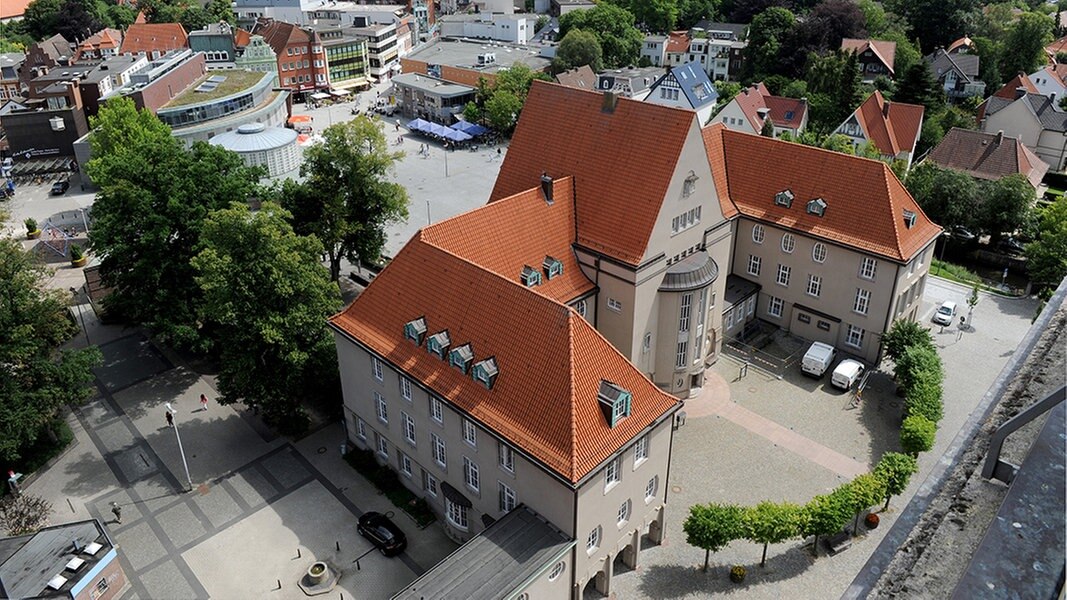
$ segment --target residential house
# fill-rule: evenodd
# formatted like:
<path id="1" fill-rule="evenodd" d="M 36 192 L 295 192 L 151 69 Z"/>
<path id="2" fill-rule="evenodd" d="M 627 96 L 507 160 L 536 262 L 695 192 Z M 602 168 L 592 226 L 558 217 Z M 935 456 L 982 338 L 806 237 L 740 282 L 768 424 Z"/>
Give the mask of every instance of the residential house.
<path id="1" fill-rule="evenodd" d="M 905 160 L 906 169 L 910 167 L 921 130 L 924 110 L 923 106 L 889 101 L 876 89 L 834 132 L 848 136 L 856 147 L 866 143 L 873 145 L 884 157 Z"/>
<path id="2" fill-rule="evenodd" d="M 712 22 L 705 20 L 699 22 L 689 31 L 671 31 L 665 41 L 659 41 L 660 36 L 647 37 L 642 54 L 648 56 L 654 65 L 659 65 L 657 50 L 662 47 L 662 64 L 666 66 L 697 62 L 713 81 L 735 79 L 741 68 L 743 57 L 743 51 L 747 44 L 745 40 L 747 26 L 738 24 Z"/>
<path id="3" fill-rule="evenodd" d="M 976 118 L 980 125 L 985 117 L 986 109 L 990 102 L 990 98 L 994 97 L 1009 100 L 1014 100 L 1028 93 L 1038 94 L 1039 90 L 1033 83 L 1027 75 L 1020 73 L 979 105 L 976 111 Z M 998 104 L 998 108 L 1003 106 Z"/>
<path id="4" fill-rule="evenodd" d="M 188 48 L 188 37 L 182 25 L 178 23 L 153 23 L 135 22 L 129 26 L 124 35 L 119 53 L 124 54 L 144 54 L 151 60 L 156 60 L 170 51 Z"/>
<path id="5" fill-rule="evenodd" d="M 18 68 L 18 73 L 21 89 L 28 87 L 30 81 L 46 73 L 53 68 L 59 66 L 71 66 L 75 55 L 74 46 L 61 35 L 57 34 L 47 39 L 36 43 L 26 49 L 24 60 Z"/>
<path id="6" fill-rule="evenodd" d="M 82 41 L 77 46 L 75 62 L 99 61 L 117 55 L 123 39 L 123 34 L 119 29 L 105 28 Z"/>
<path id="7" fill-rule="evenodd" d="M 328 71 L 320 37 L 314 31 L 306 30 L 292 24 L 267 18 L 260 18 L 250 33 L 261 36 L 277 56 L 279 84 L 300 100 L 308 93 L 329 88 Z"/>
<path id="8" fill-rule="evenodd" d="M 781 97 L 771 95 L 763 83 L 758 83 L 743 90 L 715 114 L 713 121 L 721 123 L 728 128 L 749 133 L 761 134 L 768 119 L 772 125 L 774 137 L 779 137 L 783 132 L 795 137 L 799 136 L 806 127 L 809 115 L 807 100 Z"/>
<path id="9" fill-rule="evenodd" d="M 583 65 L 557 74 L 555 77 L 557 82 L 564 86 L 590 90 L 596 89 L 598 79 L 596 73 L 587 65 Z"/>
<path id="10" fill-rule="evenodd" d="M 979 180 L 998 180 L 1007 176 L 1019 174 L 1024 175 L 1036 191 L 1039 187 L 1050 165 L 1040 159 L 1017 138 L 1007 136 L 1002 132 L 993 133 L 981 132 L 957 128 L 952 128 L 935 148 L 923 159 L 944 168 L 948 168 L 963 172 Z"/>
<path id="11" fill-rule="evenodd" d="M 1038 93 L 1048 96 L 1055 101 L 1057 101 L 1067 96 L 1067 64 L 1051 64 L 1029 75 L 1028 78 L 1036 89 Z"/>
<path id="12" fill-rule="evenodd" d="M 976 47 L 972 39 L 967 36 L 964 36 L 952 42 L 946 50 L 949 55 L 973 53 L 976 52 Z"/>
<path id="13" fill-rule="evenodd" d="M 611 91 L 620 96 L 642 100 L 648 95 L 652 85 L 662 77 L 664 71 L 664 67 L 636 67 L 638 68 L 617 69 L 613 71 L 607 70 L 597 74 L 597 90 L 604 92 Z"/>
<path id="14" fill-rule="evenodd" d="M 879 75 L 892 80 L 895 75 L 894 66 L 896 43 L 891 41 L 868 39 L 856 39 L 846 38 L 842 40 L 841 49 L 847 52 L 855 52 L 857 58 L 864 83 L 872 83 Z"/>
<path id="15" fill-rule="evenodd" d="M 957 100 L 974 96 L 985 96 L 985 83 L 978 79 L 979 69 L 979 56 L 975 54 L 968 54 L 960 52 L 949 53 L 943 49 L 939 49 L 924 58 L 930 68 L 932 73 L 950 100 Z"/>
<path id="16" fill-rule="evenodd" d="M 19 70 L 25 59 L 26 55 L 22 53 L 14 52 L 10 53 L 0 53 L 0 101 L 22 97 L 22 85 L 19 79 Z"/>
<path id="17" fill-rule="evenodd" d="M 1005 135 L 1017 138 L 1043 161 L 1049 164 L 1051 171 L 1062 171 L 1067 169 L 1067 113 L 1059 109 L 1057 103 L 1047 96 L 1028 92 L 1023 89 L 1018 89 L 1016 98 L 1011 99 L 995 96 L 988 98 L 985 103 L 980 127 L 983 132 L 992 133 L 1003 131 Z"/>
<path id="18" fill-rule="evenodd" d="M 225 22 L 221 22 L 207 25 L 201 30 L 189 32 L 188 37 L 189 48 L 195 52 L 204 52 L 206 59 L 206 65 L 209 70 L 226 69 L 234 68 L 237 56 L 237 47 L 235 43 L 234 31 L 231 25 Z"/>
<path id="19" fill-rule="evenodd" d="M 669 38 L 668 36 L 657 34 L 646 35 L 642 44 L 639 56 L 640 59 L 646 59 L 648 63 L 653 66 L 661 66 L 666 64 L 665 57 Z"/>
<path id="20" fill-rule="evenodd" d="M 1053 42 L 1045 47 L 1046 57 L 1050 63 L 1058 63 L 1057 57 L 1062 53 L 1067 53 L 1067 36 L 1063 36 Z"/>
<path id="21" fill-rule="evenodd" d="M 708 76 L 697 63 L 687 63 L 679 66 L 668 67 L 668 72 L 653 83 L 644 99 L 647 102 L 688 109 L 696 112 L 700 123 L 705 123 L 710 117 L 718 99 L 718 94 Z"/>
<path id="22" fill-rule="evenodd" d="M 239 69 L 261 72 L 270 72 L 274 74 L 273 87 L 279 87 L 280 83 L 278 74 L 279 62 L 273 49 L 261 35 L 250 35 L 239 28 L 234 40 L 240 42 L 243 32 L 248 40 L 238 46 L 243 49 L 235 62 L 235 67 Z"/>
<path id="23" fill-rule="evenodd" d="M 574 10 L 587 9 L 591 9 L 595 7 L 595 2 L 592 0 L 551 0 L 548 13 L 555 18 Z"/>

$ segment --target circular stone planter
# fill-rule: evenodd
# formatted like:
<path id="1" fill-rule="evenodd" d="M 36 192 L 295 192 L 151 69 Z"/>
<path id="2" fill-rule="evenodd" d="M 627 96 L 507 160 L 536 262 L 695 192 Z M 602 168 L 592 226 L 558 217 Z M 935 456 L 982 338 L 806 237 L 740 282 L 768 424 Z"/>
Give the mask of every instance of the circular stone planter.
<path id="1" fill-rule="evenodd" d="M 309 568 L 307 572 L 308 577 L 312 585 L 317 585 L 322 583 L 327 578 L 329 573 L 327 565 L 323 562 L 314 562 Z"/>
<path id="2" fill-rule="evenodd" d="M 76 268 L 83 267 L 87 264 L 88 260 L 88 256 L 82 256 L 82 258 L 76 259 L 71 261 L 71 265 Z"/>

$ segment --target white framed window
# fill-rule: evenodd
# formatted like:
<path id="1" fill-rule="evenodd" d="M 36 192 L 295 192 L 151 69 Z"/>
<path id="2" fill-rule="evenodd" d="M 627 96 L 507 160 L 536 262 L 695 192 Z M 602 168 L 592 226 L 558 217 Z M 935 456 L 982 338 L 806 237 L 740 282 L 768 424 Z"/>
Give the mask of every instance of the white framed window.
<path id="1" fill-rule="evenodd" d="M 480 475 L 478 466 L 468 458 L 464 456 L 464 481 L 468 488 L 475 492 L 479 492 L 480 488 Z"/>
<path id="2" fill-rule="evenodd" d="M 748 264 L 748 274 L 757 277 L 760 275 L 762 259 L 759 256 L 751 255 L 750 254 Z"/>
<path id="3" fill-rule="evenodd" d="M 726 312 L 724 320 L 725 325 L 725 329 L 728 330 L 732 329 L 734 324 L 734 312 L 735 311 L 731 310 Z"/>
<path id="4" fill-rule="evenodd" d="M 707 298 L 707 288 L 700 289 L 698 300 L 698 321 L 697 336 L 699 337 L 703 335 L 705 322 L 706 322 L 707 308 L 706 304 Z"/>
<path id="5" fill-rule="evenodd" d="M 619 459 L 615 458 L 608 463 L 605 470 L 605 491 L 609 490 L 620 481 Z"/>
<path id="6" fill-rule="evenodd" d="M 756 296 L 749 297 L 747 308 L 747 315 L 751 317 L 754 314 L 756 305 Z"/>
<path id="7" fill-rule="evenodd" d="M 646 485 L 645 492 L 646 503 L 649 499 L 650 500 L 655 498 L 658 490 L 658 475 L 649 479 Z"/>
<path id="8" fill-rule="evenodd" d="M 360 417 L 356 417 L 356 432 L 358 438 L 365 441 L 367 439 L 366 432 L 366 426 L 364 421 Z"/>
<path id="9" fill-rule="evenodd" d="M 433 456 L 434 460 L 440 467 L 445 468 L 447 463 L 446 447 L 444 442 L 438 435 L 431 433 L 431 437 L 433 449 Z"/>
<path id="10" fill-rule="evenodd" d="M 399 379 L 401 396 L 406 400 L 410 402 L 412 400 L 411 389 L 411 381 L 402 375 Z"/>
<path id="11" fill-rule="evenodd" d="M 564 573 L 565 569 L 565 564 L 563 561 L 559 561 L 553 568 L 550 572 L 548 578 L 549 582 L 554 581 L 560 577 Z"/>
<path id="12" fill-rule="evenodd" d="M 506 471 L 510 473 L 514 473 L 514 452 L 505 442 L 498 442 L 498 453 L 499 465 Z"/>
<path id="13" fill-rule="evenodd" d="M 416 444 L 416 432 L 414 419 L 406 413 L 402 412 L 402 421 L 405 440 L 414 447 Z"/>
<path id="14" fill-rule="evenodd" d="M 857 288 L 857 292 L 854 301 L 853 311 L 859 314 L 866 315 L 869 309 L 870 293 L 868 290 L 861 288 Z"/>
<path id="15" fill-rule="evenodd" d="M 431 418 L 439 424 L 443 424 L 443 409 L 441 401 L 436 398 L 431 397 L 429 402 L 430 406 L 430 412 Z"/>
<path id="16" fill-rule="evenodd" d="M 398 451 L 398 463 L 399 469 L 401 473 L 410 478 L 412 475 L 412 464 L 410 459 L 407 455 L 403 453 Z"/>
<path id="17" fill-rule="evenodd" d="M 647 434 L 639 438 L 634 447 L 634 468 L 635 468 L 647 459 L 649 454 L 649 438 Z"/>
<path id="18" fill-rule="evenodd" d="M 648 353 L 650 349 L 652 336 L 651 337 L 651 333 L 646 333 L 643 338 L 642 345 L 642 353 Z"/>
<path id="19" fill-rule="evenodd" d="M 795 246 L 795 237 L 790 233 L 785 233 L 782 237 L 781 244 L 781 248 L 783 252 L 790 253 L 794 252 Z"/>
<path id="20" fill-rule="evenodd" d="M 850 324 L 848 324 L 847 332 L 845 344 L 854 347 L 858 349 L 862 348 L 863 341 L 865 333 L 863 329 Z"/>
<path id="21" fill-rule="evenodd" d="M 679 320 L 679 332 L 685 332 L 689 331 L 692 299 L 692 293 L 687 293 L 682 295 L 681 300 Z"/>
<path id="22" fill-rule="evenodd" d="M 821 276 L 809 274 L 808 279 L 807 288 L 806 293 L 814 297 L 819 297 L 821 290 Z"/>
<path id="23" fill-rule="evenodd" d="M 820 242 L 814 244 L 812 251 L 812 257 L 813 261 L 817 263 L 824 263 L 827 255 L 827 250 L 826 245 Z"/>
<path id="24" fill-rule="evenodd" d="M 377 381 L 382 382 L 384 377 L 383 374 L 383 367 L 381 362 L 377 357 L 372 357 L 373 369 L 374 376 Z"/>
<path id="25" fill-rule="evenodd" d="M 787 266 L 788 265 L 779 264 L 778 272 L 776 279 L 776 283 L 783 286 L 788 287 L 791 273 L 791 267 Z"/>
<path id="26" fill-rule="evenodd" d="M 762 244 L 764 240 L 765 236 L 765 228 L 761 225 L 757 224 L 753 225 L 752 232 L 752 239 L 754 243 L 758 244 Z"/>
<path id="27" fill-rule="evenodd" d="M 467 508 L 461 505 L 455 503 L 446 497 L 446 515 L 449 523 L 459 529 L 466 531 L 469 527 L 468 522 Z"/>
<path id="28" fill-rule="evenodd" d="M 617 523 L 620 527 L 629 520 L 632 506 L 631 501 L 627 498 L 620 506 L 617 512 Z"/>
<path id="29" fill-rule="evenodd" d="M 676 368 L 685 368 L 688 355 L 688 340 L 678 341 L 676 352 Z"/>
<path id="30" fill-rule="evenodd" d="M 379 421 L 386 424 L 388 423 L 388 411 L 385 398 L 377 392 L 374 393 L 376 404 L 376 412 Z"/>
<path id="31" fill-rule="evenodd" d="M 873 280 L 876 274 L 877 260 L 869 257 L 864 257 L 862 261 L 859 276 L 864 279 Z"/>
<path id="32" fill-rule="evenodd" d="M 601 542 L 602 530 L 600 526 L 596 526 L 587 536 L 587 553 L 592 553 L 597 550 Z"/>
<path id="33" fill-rule="evenodd" d="M 499 486 L 498 501 L 498 507 L 500 512 L 505 514 L 511 511 L 517 504 L 514 490 L 502 482 L 498 482 Z"/>
<path id="34" fill-rule="evenodd" d="M 619 313 L 622 309 L 622 303 L 614 298 L 608 298 L 607 305 L 609 309 Z"/>
<path id="35" fill-rule="evenodd" d="M 375 433 L 377 451 L 380 456 L 387 459 L 388 457 L 388 445 L 387 441 L 384 437 L 379 434 Z"/>
<path id="36" fill-rule="evenodd" d="M 781 317 L 783 312 L 783 308 L 784 304 L 782 298 L 773 297 L 769 297 L 768 306 L 768 314 L 775 317 Z"/>
<path id="37" fill-rule="evenodd" d="M 463 421 L 463 435 L 464 441 L 473 447 L 477 448 L 477 429 L 473 422 L 465 419 Z"/>
<path id="38" fill-rule="evenodd" d="M 579 300 L 576 304 L 576 310 L 580 316 L 585 317 L 587 312 L 587 303 L 585 299 Z"/>
<path id="39" fill-rule="evenodd" d="M 438 480 L 431 474 L 429 472 L 423 471 L 424 477 L 424 489 L 429 495 L 436 498 L 438 494 Z"/>

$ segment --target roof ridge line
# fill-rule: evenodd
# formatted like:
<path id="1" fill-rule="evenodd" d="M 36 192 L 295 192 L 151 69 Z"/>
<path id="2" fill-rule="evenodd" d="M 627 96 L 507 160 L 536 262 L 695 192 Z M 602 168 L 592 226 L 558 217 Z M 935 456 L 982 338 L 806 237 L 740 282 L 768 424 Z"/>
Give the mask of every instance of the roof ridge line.
<path id="1" fill-rule="evenodd" d="M 577 405 L 575 401 L 575 374 L 577 370 L 575 364 L 575 337 L 574 332 L 575 324 L 572 318 L 577 317 L 576 313 L 568 316 L 568 357 L 570 364 L 567 395 L 572 399 L 569 409 L 570 421 L 568 425 L 570 436 L 570 461 L 568 477 L 573 481 L 577 479 L 575 466 L 579 459 L 578 454 Z"/>

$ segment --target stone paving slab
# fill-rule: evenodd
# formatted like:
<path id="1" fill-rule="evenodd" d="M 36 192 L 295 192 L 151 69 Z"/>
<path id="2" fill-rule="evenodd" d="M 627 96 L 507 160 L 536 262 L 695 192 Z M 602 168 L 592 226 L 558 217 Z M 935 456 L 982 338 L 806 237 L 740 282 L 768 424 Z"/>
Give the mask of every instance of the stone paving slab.
<path id="1" fill-rule="evenodd" d="M 121 551 L 134 569 L 139 570 L 164 557 L 167 553 L 163 545 L 147 522 L 140 522 L 129 527 L 121 529 L 111 534 Z M 124 510 L 123 516 L 125 521 L 126 514 Z"/>
<path id="2" fill-rule="evenodd" d="M 292 450 L 286 450 L 276 453 L 259 463 L 284 489 L 288 489 L 307 479 L 311 474 L 295 457 Z"/>
<path id="3" fill-rule="evenodd" d="M 133 433 L 129 431 L 126 425 L 120 421 L 116 421 L 95 430 L 97 436 L 108 451 L 112 452 L 116 452 L 133 447 L 135 444 L 135 439 Z"/>
<path id="4" fill-rule="evenodd" d="M 141 580 L 145 587 L 155 599 L 174 599 L 191 600 L 196 598 L 196 593 L 190 586 L 178 567 L 173 561 L 168 560 L 161 563 L 147 572 L 140 575 Z"/>
<path id="5" fill-rule="evenodd" d="M 254 508 L 263 504 L 269 499 L 280 493 L 260 472 L 253 468 L 249 468 L 226 478 L 226 482 L 232 487 L 238 496 L 249 506 Z"/>
<path id="6" fill-rule="evenodd" d="M 147 339 L 139 335 L 133 335 L 99 346 L 103 356 L 103 364 L 93 370 L 101 383 L 110 391 L 116 391 L 169 369 L 170 365 L 156 352 Z"/>
<path id="7" fill-rule="evenodd" d="M 175 548 L 181 548 L 207 533 L 203 526 L 186 503 L 181 503 L 154 516 Z"/>
<path id="8" fill-rule="evenodd" d="M 224 487 L 219 485 L 209 485 L 206 494 L 196 494 L 193 501 L 207 517 L 214 527 L 219 528 L 241 515 L 242 509 Z"/>

